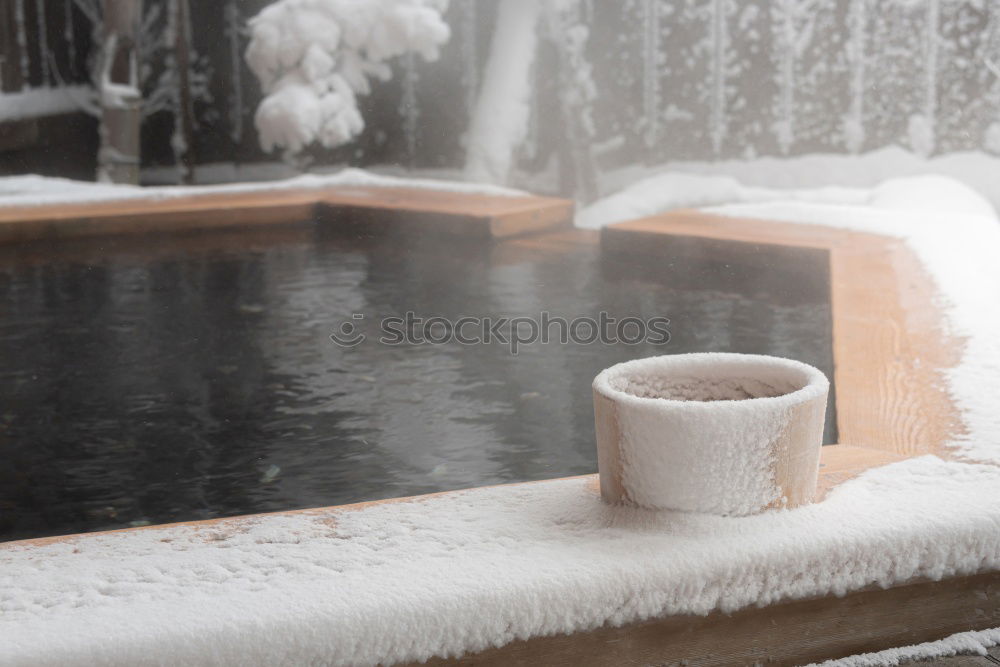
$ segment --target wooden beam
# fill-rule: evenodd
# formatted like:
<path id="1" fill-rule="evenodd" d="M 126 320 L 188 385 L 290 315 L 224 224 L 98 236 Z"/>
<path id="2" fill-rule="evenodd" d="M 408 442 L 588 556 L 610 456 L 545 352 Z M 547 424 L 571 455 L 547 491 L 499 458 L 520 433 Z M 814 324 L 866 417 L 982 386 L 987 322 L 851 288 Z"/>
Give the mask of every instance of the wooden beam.
<path id="1" fill-rule="evenodd" d="M 446 233 L 486 239 L 523 235 L 570 226 L 574 206 L 571 201 L 547 197 L 487 195 L 441 191 L 421 188 L 333 186 L 328 188 L 293 189 L 241 192 L 214 192 L 161 198 L 10 207 L 0 209 L 0 243 L 93 236 L 284 224 L 320 219 L 327 226 L 346 226 L 357 223 L 360 215 L 372 227 L 416 229 L 421 233 Z"/>
<path id="2" fill-rule="evenodd" d="M 545 665 L 553 667 L 676 665 L 703 667 L 746 665 L 792 666 L 931 641 L 959 632 L 988 629 L 1000 625 L 1000 571 L 935 582 L 922 581 L 888 589 L 867 589 L 840 597 L 831 596 L 745 609 L 732 614 L 717 612 L 704 616 L 675 616 L 617 627 L 606 626 L 587 632 L 522 640 L 457 659 L 433 659 L 422 664 L 431 666 L 460 665 L 483 667 L 521 665 Z"/>

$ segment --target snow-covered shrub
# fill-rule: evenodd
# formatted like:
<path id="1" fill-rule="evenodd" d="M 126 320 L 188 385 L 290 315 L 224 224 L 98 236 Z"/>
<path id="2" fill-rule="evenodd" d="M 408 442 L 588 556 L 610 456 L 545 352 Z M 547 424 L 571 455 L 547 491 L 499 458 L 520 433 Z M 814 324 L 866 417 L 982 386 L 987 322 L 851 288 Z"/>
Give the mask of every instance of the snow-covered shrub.
<path id="1" fill-rule="evenodd" d="M 255 121 L 261 146 L 266 152 L 282 146 L 288 155 L 293 155 L 315 141 L 328 148 L 352 141 L 364 129 L 364 121 L 358 108 L 357 95 L 370 93 L 369 77 L 386 80 L 392 75 L 387 60 L 411 52 L 419 53 L 427 60 L 436 60 L 441 45 L 448 40 L 451 31 L 441 17 L 448 0 L 278 0 L 249 21 L 251 39 L 245 54 L 248 65 L 260 81 L 265 95 L 256 112 Z"/>

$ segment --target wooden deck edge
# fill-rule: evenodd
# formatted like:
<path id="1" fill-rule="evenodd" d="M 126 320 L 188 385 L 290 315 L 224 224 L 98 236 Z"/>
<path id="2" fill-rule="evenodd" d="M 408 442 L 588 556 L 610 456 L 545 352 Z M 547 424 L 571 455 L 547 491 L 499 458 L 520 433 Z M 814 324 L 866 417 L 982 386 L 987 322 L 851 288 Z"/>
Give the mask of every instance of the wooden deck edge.
<path id="1" fill-rule="evenodd" d="M 324 217 L 333 222 L 345 215 L 374 224 L 406 223 L 402 226 L 479 238 L 503 238 L 547 231 L 572 225 L 573 202 L 556 198 L 532 196 L 504 196 L 442 191 L 421 188 L 334 186 L 326 188 L 277 190 L 240 193 L 208 193 L 159 199 L 69 203 L 0 209 L 0 243 L 9 243 L 94 236 L 150 233 L 296 223 Z"/>
<path id="2" fill-rule="evenodd" d="M 754 665 L 793 666 L 937 640 L 959 632 L 988 629 L 1000 625 L 1000 572 L 987 572 L 934 582 L 920 581 L 885 589 L 866 589 L 840 597 L 828 596 L 749 608 L 730 614 L 715 612 L 705 616 L 674 616 L 616 627 L 606 626 L 587 632 L 518 640 L 504 646 L 453 659 L 432 659 L 423 665 L 474 665 L 482 667 L 516 665 L 571 665 L 575 667 L 610 665 L 684 665 L 695 667 Z"/>
<path id="3" fill-rule="evenodd" d="M 233 534 L 239 533 L 252 523 L 268 516 L 293 515 L 333 516 L 345 512 L 359 511 L 374 505 L 393 503 L 415 502 L 446 495 L 462 493 L 463 489 L 413 496 L 383 499 L 343 505 L 282 511 L 136 527 L 0 542 L 0 549 L 42 546 L 92 537 L 139 531 L 151 531 L 171 529 L 185 526 L 197 529 L 210 529 L 216 536 L 220 533 Z M 816 502 L 820 501 L 837 485 L 855 477 L 868 469 L 901 460 L 905 457 L 880 450 L 844 445 L 831 445 L 822 448 Z M 600 494 L 599 479 L 597 473 L 564 478 L 560 480 L 585 479 L 595 494 Z M 496 486 L 518 486 L 544 483 L 556 480 L 512 483 Z"/>
<path id="4" fill-rule="evenodd" d="M 259 205 L 243 207 L 221 207 L 213 209 L 168 209 L 145 212 L 121 212 L 85 214 L 72 218 L 59 217 L 0 222 L 0 243 L 20 243 L 41 240 L 55 240 L 165 232 L 174 232 L 299 223 L 311 220 L 315 217 L 315 204 L 298 202 L 289 204 Z"/>

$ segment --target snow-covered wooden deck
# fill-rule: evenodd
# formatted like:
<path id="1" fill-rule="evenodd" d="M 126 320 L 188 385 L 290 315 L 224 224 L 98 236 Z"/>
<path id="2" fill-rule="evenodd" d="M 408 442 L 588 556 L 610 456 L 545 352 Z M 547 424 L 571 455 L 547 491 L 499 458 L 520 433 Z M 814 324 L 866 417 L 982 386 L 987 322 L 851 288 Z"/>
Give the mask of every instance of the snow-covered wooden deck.
<path id="1" fill-rule="evenodd" d="M 869 469 L 927 453 L 950 458 L 945 444 L 964 428 L 942 376 L 957 360 L 963 343 L 947 336 L 933 284 L 905 244 L 887 237 L 815 226 L 729 219 L 692 212 L 679 212 L 612 226 L 600 235 L 605 252 L 666 253 L 678 236 L 827 249 L 829 253 L 834 324 L 835 381 L 840 445 L 823 447 L 820 486 L 823 493 Z M 921 576 L 886 587 L 872 586 L 841 596 L 829 595 L 702 615 L 679 615 L 570 634 L 517 640 L 459 659 L 436 659 L 431 664 L 507 665 L 512 664 L 581 665 L 675 663 L 698 665 L 766 664 L 789 665 L 934 640 L 956 632 L 1000 626 L 1000 571 L 983 571 L 937 581 Z M 528 211 L 507 200 L 512 221 L 496 222 L 494 203 L 480 205 L 476 223 L 497 237 L 545 227 L 567 212 L 563 203 L 547 202 L 535 222 Z M 262 198 L 239 215 L 226 213 L 222 201 L 212 203 L 220 218 L 237 222 L 260 214 L 259 220 L 276 219 L 278 209 L 310 217 L 318 205 L 300 192 Z M 212 539 L 241 533 L 252 521 L 247 516 L 187 524 L 210 529 Z M 329 521 L 383 504 L 410 503 L 410 498 L 290 513 L 330 517 Z M 596 242 L 595 235 L 583 231 L 533 236 L 516 243 Z M 191 203 L 189 209 L 172 202 L 163 220 L 193 220 L 209 203 Z M 456 211 L 454 201 L 446 205 L 434 197 L 412 199 L 401 195 L 400 209 L 419 200 L 421 208 Z M 72 535 L 0 545 L 0 549 L 42 546 L 80 539 Z M 347 206 L 365 206 L 369 193 L 340 199 Z M 121 211 L 117 225 L 144 215 L 137 209 Z M 589 476 L 586 485 L 597 494 L 597 476 Z M 164 531 L 172 528 L 155 526 L 128 531 Z M 38 225 L 63 224 L 40 216 Z"/>
<path id="2" fill-rule="evenodd" d="M 571 224 L 573 203 L 564 199 L 534 196 L 511 196 L 437 190 L 413 187 L 346 185 L 335 185 L 326 187 L 275 189 L 231 193 L 213 192 L 156 198 L 0 207 L 0 243 L 117 234 L 129 234 L 286 224 L 315 220 L 330 224 L 363 224 L 369 227 L 392 227 L 402 230 L 418 228 L 421 233 L 436 232 L 480 238 L 502 238 L 549 230 Z"/>

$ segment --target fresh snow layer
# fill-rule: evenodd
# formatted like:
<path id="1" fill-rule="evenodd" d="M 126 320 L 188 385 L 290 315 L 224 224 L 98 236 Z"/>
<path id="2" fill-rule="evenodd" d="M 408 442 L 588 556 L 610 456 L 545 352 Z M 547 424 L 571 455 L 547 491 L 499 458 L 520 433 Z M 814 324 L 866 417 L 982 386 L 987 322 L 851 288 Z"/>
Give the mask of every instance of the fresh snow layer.
<path id="1" fill-rule="evenodd" d="M 0 122 L 45 116 L 71 112 L 80 109 L 83 101 L 89 99 L 91 92 L 87 86 L 69 86 L 56 88 L 31 88 L 11 93 L 0 92 Z"/>
<path id="2" fill-rule="evenodd" d="M 790 467 L 788 479 L 776 480 L 776 450 L 791 425 L 814 416 L 807 406 L 816 406 L 821 416 L 830 384 L 819 370 L 797 361 L 757 355 L 721 353 L 696 353 L 653 357 L 620 363 L 602 372 L 594 379 L 593 390 L 613 403 L 619 438 L 614 444 L 621 462 L 621 485 L 628 500 L 639 507 L 695 511 L 729 515 L 745 515 L 759 512 L 782 498 L 781 482 L 795 484 L 795 473 L 801 470 L 815 478 L 822 441 L 823 419 L 811 424 L 787 454 L 789 459 L 804 462 Z"/>
<path id="3" fill-rule="evenodd" d="M 939 579 L 1000 567 L 1000 467 L 942 461 L 929 455 L 873 470 L 839 487 L 822 503 L 739 518 L 616 507 L 604 504 L 585 478 L 473 490 L 318 515 L 272 515 L 250 519 L 245 530 L 229 533 L 214 527 L 175 527 L 82 537 L 50 545 L 0 547 L 0 663 L 5 665 L 300 664 L 370 665 L 476 651 L 522 638 L 593 629 L 605 623 L 621 624 L 666 614 L 700 614 L 810 596 L 840 594 L 872 585 L 889 586 L 917 578 Z"/>
<path id="4" fill-rule="evenodd" d="M 958 633 L 941 640 L 915 645 L 890 649 L 884 651 L 857 655 L 841 659 L 812 664 L 806 667 L 893 667 L 911 662 L 960 655 L 977 655 L 984 656 L 988 654 L 988 649 L 1000 644 L 1000 627 L 983 631 Z"/>
<path id="5" fill-rule="evenodd" d="M 957 453 L 974 460 L 1000 464 L 1000 323 L 1000 231 L 1000 225 L 994 218 L 933 212 L 880 210 L 868 207 L 792 202 L 771 202 L 759 204 L 737 204 L 706 209 L 722 215 L 837 227 L 901 238 L 911 247 L 936 284 L 949 331 L 963 346 L 960 363 L 948 372 L 946 381 L 968 431 L 949 444 Z"/>
<path id="6" fill-rule="evenodd" d="M 927 175 L 945 176 L 970 187 L 991 203 L 995 209 L 1000 210 L 1000 180 L 995 175 L 1000 172 L 1000 157 L 981 152 L 956 152 L 925 158 L 899 147 L 888 147 L 858 155 L 832 154 L 812 154 L 793 157 L 763 157 L 747 160 L 734 160 L 711 162 L 672 162 L 653 167 L 631 166 L 601 174 L 602 193 L 618 192 L 642 180 L 665 173 L 674 173 L 732 179 L 746 187 L 785 192 L 796 190 L 836 192 L 840 190 L 849 197 L 852 190 L 861 195 L 887 180 Z M 917 191 L 912 193 L 920 201 L 930 204 L 933 211 L 952 204 L 947 201 L 934 201 L 933 197 Z M 716 200 L 710 202 L 684 204 L 688 206 L 730 203 L 735 199 Z M 840 188 L 829 188 L 829 184 L 838 184 Z"/>
<path id="7" fill-rule="evenodd" d="M 196 186 L 157 186 L 143 187 L 127 185 L 105 184 L 34 175 L 0 177 L 0 207 L 135 200 L 158 200 L 204 194 L 229 194 L 345 186 L 370 187 L 403 187 L 504 196 L 518 196 L 526 194 L 520 191 L 493 185 L 423 178 L 410 178 L 381 175 L 358 169 L 348 168 L 332 174 L 305 174 L 277 181 Z"/>
<path id="8" fill-rule="evenodd" d="M 849 206 L 865 206 L 877 209 L 949 213 L 996 218 L 996 212 L 992 204 L 973 189 L 953 178 L 937 175 L 909 176 L 889 179 L 871 188 L 826 186 L 809 189 L 780 189 L 745 185 L 730 176 L 667 172 L 643 179 L 621 191 L 597 201 L 578 213 L 576 217 L 577 226 L 591 228 L 654 215 L 671 210 L 741 203 L 756 203 L 772 201 L 798 201 Z"/>

